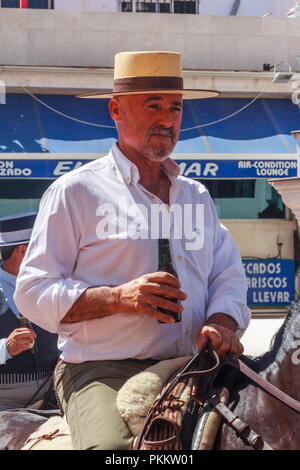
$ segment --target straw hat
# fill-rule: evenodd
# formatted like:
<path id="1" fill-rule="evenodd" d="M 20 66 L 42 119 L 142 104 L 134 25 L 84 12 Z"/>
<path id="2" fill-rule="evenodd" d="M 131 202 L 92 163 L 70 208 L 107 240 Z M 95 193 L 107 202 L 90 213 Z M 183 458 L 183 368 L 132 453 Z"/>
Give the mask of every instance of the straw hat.
<path id="1" fill-rule="evenodd" d="M 116 54 L 115 58 L 113 90 L 109 92 L 88 94 L 79 96 L 81 98 L 110 98 L 115 96 L 134 94 L 162 93 L 167 94 L 181 94 L 184 99 L 194 99 L 215 97 L 219 95 L 218 91 L 211 90 L 189 89 L 183 89 L 183 83 L 181 57 L 180 53 L 159 51 L 140 51 L 138 52 L 123 52 Z"/>

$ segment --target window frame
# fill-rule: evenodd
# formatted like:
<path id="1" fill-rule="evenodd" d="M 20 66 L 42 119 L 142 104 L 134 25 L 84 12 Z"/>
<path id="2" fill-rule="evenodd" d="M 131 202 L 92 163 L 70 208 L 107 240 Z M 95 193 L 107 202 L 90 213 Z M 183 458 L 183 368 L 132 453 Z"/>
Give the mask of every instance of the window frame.
<path id="1" fill-rule="evenodd" d="M 136 12 L 139 13 L 156 13 L 157 11 L 157 1 L 153 2 L 150 0 L 141 0 L 143 1 L 138 0 L 135 2 Z M 142 9 L 138 9 L 138 5 L 141 6 L 145 5 L 143 6 L 149 5 L 150 7 L 150 5 L 154 7 L 153 10 L 154 11 L 148 10 L 149 11 Z"/>
<path id="2" fill-rule="evenodd" d="M 130 1 L 123 1 L 121 0 L 120 3 L 120 11 L 123 12 L 127 13 L 128 12 L 133 12 L 133 2 L 132 0 Z M 123 11 L 123 5 L 126 4 L 128 5 L 126 6 L 131 6 L 131 9 L 124 9 Z"/>
<path id="3" fill-rule="evenodd" d="M 126 13 L 126 12 L 151 13 L 159 13 L 163 14 L 168 13 L 172 14 L 176 13 L 185 14 L 199 14 L 199 0 L 132 0 L 128 0 L 124 2 L 121 0 L 119 0 L 118 7 L 118 11 Z M 180 12 L 175 12 L 175 6 L 174 8 L 175 1 L 183 5 L 187 4 L 194 5 L 193 10 L 188 12 L 184 11 Z M 143 9 L 141 8 L 142 4 L 146 4 L 148 3 L 153 5 L 152 11 Z M 126 3 L 131 6 L 131 10 L 123 10 L 123 3 Z M 169 6 L 168 11 L 160 11 L 161 5 Z"/>

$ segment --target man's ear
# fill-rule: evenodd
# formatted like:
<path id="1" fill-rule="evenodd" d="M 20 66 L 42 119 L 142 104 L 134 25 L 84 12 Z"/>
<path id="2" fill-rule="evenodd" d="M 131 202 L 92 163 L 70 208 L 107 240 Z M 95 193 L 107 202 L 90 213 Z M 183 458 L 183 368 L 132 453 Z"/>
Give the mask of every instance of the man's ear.
<path id="1" fill-rule="evenodd" d="M 121 104 L 118 98 L 111 98 L 108 105 L 111 117 L 116 123 L 120 122 L 121 118 Z"/>
<path id="2" fill-rule="evenodd" d="M 22 256 L 24 256 L 26 252 L 27 246 L 26 244 L 22 244 L 17 247 L 15 248 L 18 250 L 18 254 Z"/>

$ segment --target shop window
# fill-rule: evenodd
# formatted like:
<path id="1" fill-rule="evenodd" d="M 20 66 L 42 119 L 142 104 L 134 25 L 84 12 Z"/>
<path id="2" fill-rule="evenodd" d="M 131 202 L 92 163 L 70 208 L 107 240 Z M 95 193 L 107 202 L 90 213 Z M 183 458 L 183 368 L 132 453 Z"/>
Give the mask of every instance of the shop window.
<path id="1" fill-rule="evenodd" d="M 246 198 L 244 197 L 255 198 L 255 180 L 248 180 L 244 181 L 242 180 L 238 181 L 228 180 L 207 180 L 201 182 L 207 187 L 214 198 Z"/>
<path id="2" fill-rule="evenodd" d="M 53 181 L 54 180 L 34 180 L 1 180 L 0 189 L 0 217 L 2 217 L 24 212 L 29 212 L 38 210 L 40 200 L 44 192 Z"/>
<path id="3" fill-rule="evenodd" d="M 211 195 L 214 200 L 218 216 L 223 219 L 264 219 L 268 218 L 277 219 L 281 219 L 285 218 L 285 209 L 281 197 L 273 187 L 267 181 L 258 180 L 200 180 L 206 186 Z"/>
<path id="4" fill-rule="evenodd" d="M 132 1 L 122 1 L 121 4 L 121 11 L 124 12 L 132 12 Z"/>
<path id="5" fill-rule="evenodd" d="M 175 0 L 174 3 L 174 13 L 178 13 L 182 14 L 186 13 L 187 14 L 196 14 L 196 1 L 181 0 L 177 1 Z"/>

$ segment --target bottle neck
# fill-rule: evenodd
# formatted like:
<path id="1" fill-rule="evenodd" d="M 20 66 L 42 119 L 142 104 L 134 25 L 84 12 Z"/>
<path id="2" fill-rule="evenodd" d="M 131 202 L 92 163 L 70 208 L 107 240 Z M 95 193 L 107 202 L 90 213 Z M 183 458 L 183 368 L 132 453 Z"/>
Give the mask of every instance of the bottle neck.
<path id="1" fill-rule="evenodd" d="M 168 239 L 159 239 L 158 242 L 158 261 L 159 265 L 172 265 L 172 261 L 171 256 L 169 241 Z"/>

